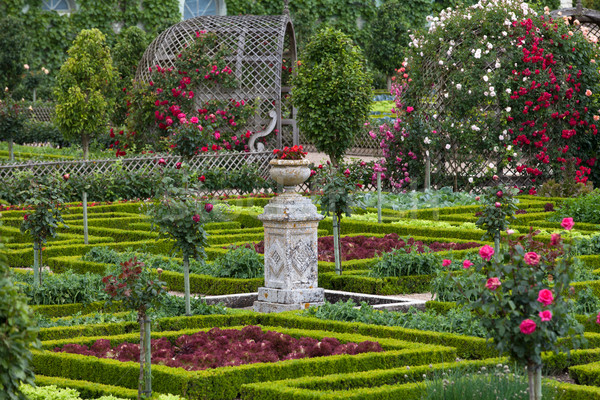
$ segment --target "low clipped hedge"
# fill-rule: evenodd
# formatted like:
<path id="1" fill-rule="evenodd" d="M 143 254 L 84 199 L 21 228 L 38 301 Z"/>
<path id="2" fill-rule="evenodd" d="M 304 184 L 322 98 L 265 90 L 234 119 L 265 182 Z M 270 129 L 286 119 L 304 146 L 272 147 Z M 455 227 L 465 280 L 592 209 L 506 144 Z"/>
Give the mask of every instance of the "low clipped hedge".
<path id="1" fill-rule="evenodd" d="M 57 377 L 52 377 L 36 374 L 35 379 L 36 386 L 48 386 L 53 385 L 62 388 L 69 388 L 77 390 L 83 399 L 91 399 L 110 395 L 121 398 L 128 399 L 137 399 L 138 393 L 137 389 L 130 389 L 118 386 L 100 384 L 89 382 L 85 380 L 75 380 Z M 153 398 L 158 397 L 153 394 Z"/>
<path id="2" fill-rule="evenodd" d="M 416 293 L 421 293 L 429 291 L 431 280 L 435 277 L 432 275 L 415 275 L 403 277 L 393 277 L 377 278 L 366 276 L 369 271 L 366 270 L 362 271 L 351 271 L 338 275 L 334 272 L 325 273 L 319 274 L 319 286 L 327 289 L 381 295 L 386 295 Z M 356 275 L 361 272 L 363 275 Z"/>

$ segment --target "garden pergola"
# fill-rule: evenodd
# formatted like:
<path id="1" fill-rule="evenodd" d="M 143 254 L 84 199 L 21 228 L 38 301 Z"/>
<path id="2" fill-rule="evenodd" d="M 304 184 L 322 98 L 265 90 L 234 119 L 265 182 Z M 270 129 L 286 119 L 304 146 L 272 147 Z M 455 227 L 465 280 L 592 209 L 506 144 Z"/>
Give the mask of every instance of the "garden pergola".
<path id="1" fill-rule="evenodd" d="M 247 128 L 255 132 L 248 143 L 253 151 L 265 150 L 263 144 L 255 142 L 258 138 L 267 136 L 272 132 L 276 132 L 275 139 L 271 136 L 267 140 L 267 145 L 280 148 L 285 145 L 298 144 L 298 135 L 293 108 L 289 102 L 290 88 L 287 81 L 291 68 L 296 63 L 296 46 L 294 30 L 287 6 L 286 0 L 283 14 L 275 16 L 255 16 L 251 15 L 231 16 L 202 16 L 182 21 L 172 26 L 160 34 L 147 48 L 138 66 L 136 79 L 146 81 L 150 79 L 150 68 L 169 68 L 174 66 L 173 61 L 185 46 L 196 38 L 196 32 L 204 31 L 216 34 L 218 38 L 218 44 L 214 49 L 215 53 L 220 46 L 232 50 L 227 60 L 239 83 L 236 88 L 224 88 L 219 85 L 198 87 L 194 90 L 198 105 L 210 100 L 221 100 L 254 101 L 258 103 L 256 115 Z"/>

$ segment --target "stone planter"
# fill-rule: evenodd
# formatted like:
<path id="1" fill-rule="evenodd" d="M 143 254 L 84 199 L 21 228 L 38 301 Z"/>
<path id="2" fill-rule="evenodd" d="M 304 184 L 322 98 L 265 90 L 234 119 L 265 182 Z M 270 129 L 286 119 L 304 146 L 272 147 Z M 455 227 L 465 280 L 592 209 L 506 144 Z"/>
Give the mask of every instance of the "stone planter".
<path id="1" fill-rule="evenodd" d="M 305 159 L 297 160 L 287 160 L 275 159 L 270 161 L 271 168 L 270 173 L 271 178 L 275 180 L 279 184 L 284 185 L 284 192 L 295 192 L 296 186 L 305 182 L 310 176 L 310 168 L 309 170 L 310 161 Z"/>

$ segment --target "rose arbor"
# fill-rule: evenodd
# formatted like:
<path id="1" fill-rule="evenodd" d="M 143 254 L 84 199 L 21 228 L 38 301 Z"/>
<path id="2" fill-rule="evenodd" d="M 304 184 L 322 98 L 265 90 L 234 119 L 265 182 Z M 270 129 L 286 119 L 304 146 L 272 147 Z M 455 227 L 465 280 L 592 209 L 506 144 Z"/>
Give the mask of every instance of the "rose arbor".
<path id="1" fill-rule="evenodd" d="M 271 177 L 285 188 L 283 194 L 274 198 L 265 206 L 263 214 L 259 215 L 259 219 L 263 221 L 264 231 L 265 287 L 258 288 L 258 300 L 254 304 L 254 310 L 260 312 L 277 312 L 307 308 L 314 305 L 321 305 L 324 300 L 324 290 L 317 287 L 318 266 L 317 237 L 318 223 L 323 217 L 309 199 L 304 198 L 295 192 L 295 187 L 310 177 L 309 161 L 301 159 L 289 159 L 293 157 L 272 160 Z"/>

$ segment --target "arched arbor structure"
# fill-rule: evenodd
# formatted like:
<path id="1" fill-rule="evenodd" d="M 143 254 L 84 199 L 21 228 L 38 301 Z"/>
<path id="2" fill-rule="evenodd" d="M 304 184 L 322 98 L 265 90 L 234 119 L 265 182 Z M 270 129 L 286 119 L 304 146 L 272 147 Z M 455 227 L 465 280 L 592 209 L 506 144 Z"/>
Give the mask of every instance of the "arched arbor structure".
<path id="1" fill-rule="evenodd" d="M 255 132 L 249 142 L 251 150 L 256 151 L 264 150 L 264 145 L 255 140 L 275 132 L 267 138 L 267 147 L 280 147 L 299 143 L 293 108 L 289 102 L 290 88 L 288 81 L 296 61 L 296 45 L 293 25 L 286 7 L 283 15 L 273 16 L 202 16 L 182 21 L 172 26 L 160 34 L 147 48 L 137 69 L 136 80 L 150 81 L 150 68 L 154 69 L 157 65 L 163 68 L 174 67 L 173 61 L 186 45 L 196 39 L 196 32 L 204 31 L 216 34 L 218 42 L 214 49 L 215 54 L 219 47 L 225 47 L 231 50 L 227 60 L 239 84 L 234 88 L 225 88 L 220 85 L 203 85 L 194 89 L 195 97 L 198 105 L 211 100 L 221 100 L 254 101 L 258 103 L 256 115 L 250 120 L 248 129 Z"/>

